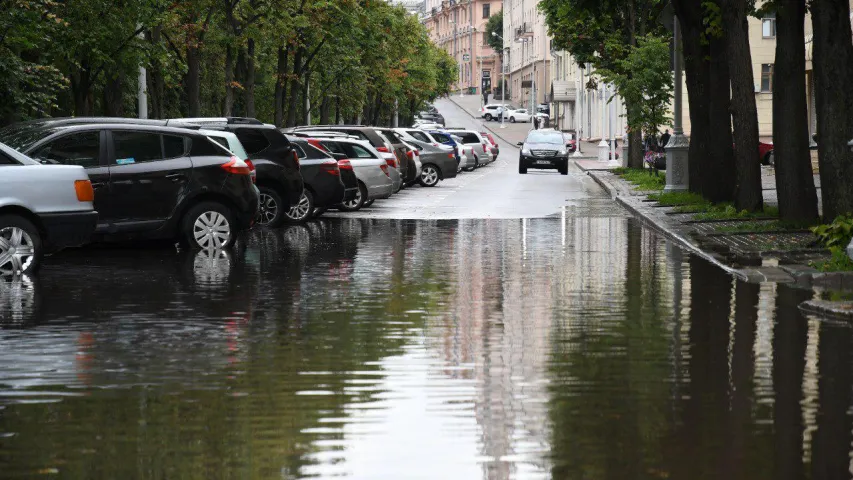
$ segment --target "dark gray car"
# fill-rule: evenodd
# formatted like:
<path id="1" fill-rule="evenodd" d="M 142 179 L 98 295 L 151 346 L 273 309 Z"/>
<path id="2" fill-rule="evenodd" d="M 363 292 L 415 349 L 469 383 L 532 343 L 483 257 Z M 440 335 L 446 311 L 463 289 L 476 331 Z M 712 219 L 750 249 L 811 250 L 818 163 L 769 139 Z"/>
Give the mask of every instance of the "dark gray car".
<path id="1" fill-rule="evenodd" d="M 433 187 L 441 180 L 452 178 L 456 177 L 458 168 L 454 152 L 414 139 L 406 139 L 406 143 L 418 149 L 420 155 L 422 166 L 421 176 L 418 181 L 423 187 Z"/>

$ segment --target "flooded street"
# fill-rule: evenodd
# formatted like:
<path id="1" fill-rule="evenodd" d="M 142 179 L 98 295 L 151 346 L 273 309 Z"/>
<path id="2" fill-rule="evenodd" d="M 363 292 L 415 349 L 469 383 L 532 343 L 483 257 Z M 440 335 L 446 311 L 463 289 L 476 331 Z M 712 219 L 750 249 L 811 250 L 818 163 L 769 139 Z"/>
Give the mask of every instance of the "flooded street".
<path id="1" fill-rule="evenodd" d="M 230 255 L 178 254 L 171 251 L 110 248 L 67 252 L 35 280 L 3 284 L 0 300 L 0 476 L 10 479 L 57 475 L 61 478 L 484 478 L 848 478 L 850 466 L 851 421 L 850 328 L 801 316 L 795 305 L 811 294 L 782 286 L 739 284 L 718 268 L 684 254 L 598 199 L 543 219 L 419 221 L 332 219 L 272 232 L 254 232 Z"/>

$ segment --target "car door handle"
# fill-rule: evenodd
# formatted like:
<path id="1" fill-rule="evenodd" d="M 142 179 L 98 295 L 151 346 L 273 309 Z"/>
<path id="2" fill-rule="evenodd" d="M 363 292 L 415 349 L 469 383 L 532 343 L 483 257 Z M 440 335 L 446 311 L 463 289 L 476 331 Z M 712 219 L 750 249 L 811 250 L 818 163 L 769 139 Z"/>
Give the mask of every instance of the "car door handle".
<path id="1" fill-rule="evenodd" d="M 102 182 L 92 182 L 92 188 L 96 190 L 102 188 L 106 186 L 106 183 Z"/>
<path id="2" fill-rule="evenodd" d="M 171 180 L 174 182 L 182 182 L 186 180 L 186 175 L 181 173 L 177 173 L 173 174 L 170 174 L 166 175 L 166 178 Z"/>

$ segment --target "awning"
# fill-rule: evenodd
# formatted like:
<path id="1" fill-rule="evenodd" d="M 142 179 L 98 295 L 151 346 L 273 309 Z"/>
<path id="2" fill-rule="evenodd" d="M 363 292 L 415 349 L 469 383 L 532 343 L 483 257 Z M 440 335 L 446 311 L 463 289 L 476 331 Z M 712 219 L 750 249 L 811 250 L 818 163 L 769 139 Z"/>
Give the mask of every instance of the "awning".
<path id="1" fill-rule="evenodd" d="M 562 81 L 556 80 L 552 82 L 551 95 L 551 102 L 557 103 L 562 102 L 571 102 L 576 100 L 577 94 L 576 86 L 574 81 Z"/>

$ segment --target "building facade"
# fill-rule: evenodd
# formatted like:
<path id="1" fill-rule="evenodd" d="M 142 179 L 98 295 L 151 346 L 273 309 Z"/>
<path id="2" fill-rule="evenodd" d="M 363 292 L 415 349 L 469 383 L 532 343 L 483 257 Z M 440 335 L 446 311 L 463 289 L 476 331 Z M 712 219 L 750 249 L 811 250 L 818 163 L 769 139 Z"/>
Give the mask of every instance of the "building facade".
<path id="1" fill-rule="evenodd" d="M 433 42 L 455 58 L 459 67 L 458 77 L 454 88 L 457 92 L 469 94 L 482 94 L 484 86 L 487 91 L 499 85 L 499 76 L 502 63 L 499 54 L 488 45 L 485 32 L 486 24 L 491 16 L 501 12 L 502 2 L 495 0 L 426 0 L 423 21 Z"/>
<path id="2" fill-rule="evenodd" d="M 510 98 L 513 104 L 525 106 L 531 108 L 538 104 L 546 102 L 549 88 L 550 66 L 551 58 L 550 47 L 551 41 L 547 34 L 547 28 L 544 15 L 538 9 L 539 0 L 505 0 L 503 12 L 503 35 L 507 66 L 506 72 Z"/>
<path id="3" fill-rule="evenodd" d="M 394 5 L 401 6 L 406 9 L 409 14 L 419 16 L 423 16 L 425 9 L 425 0 L 387 0 Z"/>

